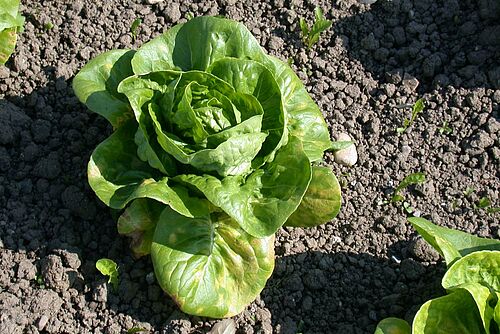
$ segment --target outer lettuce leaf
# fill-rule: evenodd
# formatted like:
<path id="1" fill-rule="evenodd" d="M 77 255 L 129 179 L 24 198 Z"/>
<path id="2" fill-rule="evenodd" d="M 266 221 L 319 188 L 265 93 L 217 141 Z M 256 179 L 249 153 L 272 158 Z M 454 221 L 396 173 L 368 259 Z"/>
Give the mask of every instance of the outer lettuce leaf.
<path id="1" fill-rule="evenodd" d="M 481 318 L 476 306 L 473 298 L 467 290 L 461 289 L 457 289 L 450 294 L 428 301 L 420 308 L 415 317 L 413 322 L 412 329 L 412 334 L 480 334 L 484 333 Z"/>
<path id="2" fill-rule="evenodd" d="M 495 293 L 497 300 L 496 305 L 494 309 L 494 314 L 493 318 L 496 324 L 498 329 L 500 330 L 500 292 L 495 292 Z"/>
<path id="3" fill-rule="evenodd" d="M 149 254 L 154 233 L 158 219 L 165 206 L 164 204 L 156 201 L 144 198 L 140 198 L 133 201 L 130 205 L 119 218 L 117 224 L 119 233 L 132 238 L 131 243 L 131 248 L 135 257 L 140 257 Z"/>
<path id="4" fill-rule="evenodd" d="M 495 294 L 492 294 L 489 288 L 479 283 L 465 283 L 454 287 L 450 289 L 451 293 L 452 293 L 458 289 L 463 289 L 469 292 L 475 302 L 477 310 L 478 310 L 481 318 L 484 329 L 486 334 L 490 334 L 490 325 L 492 320 L 494 316 L 494 309 L 491 305 L 495 302 L 496 298 Z"/>
<path id="5" fill-rule="evenodd" d="M 182 216 L 167 207 L 160 217 L 154 236 L 151 253 L 156 275 L 161 286 L 174 300 L 185 313 L 216 318 L 230 317 L 241 312 L 262 290 L 274 267 L 274 236 L 258 239 L 251 236 L 241 229 L 236 222 L 223 213 L 200 213 L 193 218 Z M 196 205 L 199 210 L 206 205 L 201 201 Z"/>
<path id="6" fill-rule="evenodd" d="M 312 171 L 312 178 L 305 195 L 296 211 L 290 216 L 285 225 L 297 227 L 311 227 L 319 225 L 329 221 L 336 217 L 340 210 L 341 202 L 341 190 L 340 185 L 336 177 L 328 167 L 313 166 Z"/>
<path id="7" fill-rule="evenodd" d="M 161 175 L 147 164 L 138 159 L 136 154 L 137 148 L 133 137 L 138 127 L 132 122 L 128 122 L 118 129 L 107 139 L 97 146 L 91 156 L 88 168 L 88 174 L 89 184 L 100 199 L 107 205 L 115 209 L 122 209 L 131 201 L 137 198 L 150 198 L 171 206 L 175 210 L 187 216 L 192 216 L 185 203 L 189 199 L 185 190 L 172 188 L 168 184 L 168 178 Z"/>
<path id="8" fill-rule="evenodd" d="M 90 61 L 83 67 L 73 80 L 73 90 L 81 102 L 85 103 L 90 110 L 104 117 L 116 128 L 128 120 L 133 117 L 129 103 L 124 95 L 118 93 L 117 88 L 120 82 L 127 77 L 133 74 L 130 62 L 136 51 L 126 50 L 114 50 L 103 53 Z"/>
<path id="9" fill-rule="evenodd" d="M 209 201 L 226 212 L 230 216 L 237 221 L 246 232 L 256 237 L 266 237 L 272 235 L 285 223 L 288 218 L 298 207 L 306 191 L 311 179 L 311 168 L 310 163 L 302 149 L 302 145 L 299 139 L 291 137 L 288 144 L 279 151 L 274 160 L 252 174 L 246 178 L 240 176 L 234 177 L 226 177 L 222 181 L 215 177 L 208 175 L 201 176 L 193 175 L 181 175 L 173 179 L 192 186 L 204 194 Z"/>
<path id="10" fill-rule="evenodd" d="M 12 17 L 16 17 L 18 15 L 20 3 L 20 0 L 0 0 L 0 15 L 6 14 Z"/>
<path id="11" fill-rule="evenodd" d="M 478 251 L 473 253 L 469 254 L 458 260 L 447 270 L 442 280 L 443 287 L 447 289 L 466 283 L 478 283 L 500 292 L 500 251 Z"/>
<path id="12" fill-rule="evenodd" d="M 443 256 L 448 266 L 461 257 L 476 251 L 485 250 L 500 250 L 500 241 L 491 239 L 477 237 L 473 235 L 460 231 L 438 226 L 425 219 L 417 217 L 408 218 L 408 220 L 423 238 Z"/>
<path id="13" fill-rule="evenodd" d="M 0 65 L 5 64 L 12 53 L 14 52 L 17 39 L 16 28 L 12 27 L 13 28 L 8 28 L 0 31 Z"/>
<path id="14" fill-rule="evenodd" d="M 143 45 L 138 51 L 131 63 L 135 74 L 144 74 L 156 71 L 180 69 L 184 71 L 195 70 L 205 71 L 213 62 L 226 57 L 249 59 L 264 62 L 266 56 L 258 42 L 243 24 L 225 19 L 213 17 L 196 17 L 186 23 L 173 27 L 160 36 Z"/>
<path id="15" fill-rule="evenodd" d="M 330 147 L 331 143 L 328 128 L 321 112 L 316 104 L 307 92 L 303 84 L 291 68 L 286 64 L 274 57 L 268 55 L 268 64 L 273 73 L 282 93 L 284 106 L 287 113 L 288 120 L 287 124 L 290 134 L 301 139 L 304 146 L 304 150 L 311 161 L 318 161 L 322 159 L 324 151 Z"/>
<path id="16" fill-rule="evenodd" d="M 374 334 L 411 334 L 411 328 L 409 324 L 404 320 L 397 318 L 390 317 L 382 320 L 378 324 Z"/>

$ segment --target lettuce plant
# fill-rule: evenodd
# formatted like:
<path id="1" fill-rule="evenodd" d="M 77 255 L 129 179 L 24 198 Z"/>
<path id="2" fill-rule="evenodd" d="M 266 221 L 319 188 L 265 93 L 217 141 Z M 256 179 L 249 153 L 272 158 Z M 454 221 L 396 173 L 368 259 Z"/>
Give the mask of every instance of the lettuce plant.
<path id="1" fill-rule="evenodd" d="M 8 59 L 14 51 L 17 39 L 17 32 L 21 32 L 24 22 L 24 17 L 20 15 L 19 10 L 20 0 L 0 0 L 0 66 L 6 63 Z"/>
<path id="2" fill-rule="evenodd" d="M 394 318 L 388 318 L 381 321 L 378 325 L 375 334 L 431 334 L 438 333 L 461 334 L 478 333 L 495 334 L 500 333 L 500 241 L 491 239 L 477 237 L 467 233 L 437 226 L 422 218 L 413 217 L 408 219 L 422 237 L 444 257 L 448 268 L 442 280 L 442 286 L 447 290 L 448 294 L 424 303 L 418 311 L 413 321 L 412 328 L 405 320 Z"/>
<path id="3" fill-rule="evenodd" d="M 118 221 L 118 232 L 132 238 L 132 250 L 136 256 L 151 254 L 158 283 L 186 313 L 217 318 L 236 315 L 261 292 L 274 267 L 274 234 L 282 226 L 314 226 L 330 220 L 337 215 L 340 207 L 340 185 L 329 167 L 318 166 L 325 150 L 332 147 L 328 129 L 320 111 L 301 82 L 288 65 L 265 53 L 251 33 L 240 23 L 216 17 L 199 17 L 175 26 L 136 50 L 113 50 L 100 55 L 84 66 L 73 80 L 75 94 L 92 111 L 103 116 L 113 125 L 114 132 L 92 152 L 88 168 L 89 184 L 101 200 L 113 209 L 125 209 Z"/>

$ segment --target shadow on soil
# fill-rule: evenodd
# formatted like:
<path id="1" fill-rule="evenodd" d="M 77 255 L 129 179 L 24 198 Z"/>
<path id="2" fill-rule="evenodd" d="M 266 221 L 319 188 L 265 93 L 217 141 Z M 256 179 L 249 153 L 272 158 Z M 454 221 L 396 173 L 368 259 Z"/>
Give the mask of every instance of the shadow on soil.
<path id="1" fill-rule="evenodd" d="M 432 297 L 443 294 L 440 287 L 440 277 L 443 273 L 443 267 L 434 265 L 426 266 L 410 259 L 405 259 L 400 263 L 366 254 L 358 254 L 341 252 L 332 254 L 317 252 L 309 252 L 277 259 L 275 271 L 262 294 L 262 298 L 271 312 L 273 325 L 281 328 L 281 333 L 373 333 L 377 322 L 388 316 L 404 318 L 411 321 L 420 304 Z"/>
<path id="2" fill-rule="evenodd" d="M 370 7 L 369 11 L 350 16 L 345 19 L 333 22 L 334 37 L 341 37 L 350 57 L 359 60 L 368 71 L 377 79 L 397 84 L 403 79 L 417 78 L 420 83 L 420 88 L 437 85 L 469 88 L 480 87 L 500 88 L 500 66 L 498 60 L 500 56 L 500 3 L 493 1 L 455 1 L 451 0 L 437 1 L 380 1 Z"/>

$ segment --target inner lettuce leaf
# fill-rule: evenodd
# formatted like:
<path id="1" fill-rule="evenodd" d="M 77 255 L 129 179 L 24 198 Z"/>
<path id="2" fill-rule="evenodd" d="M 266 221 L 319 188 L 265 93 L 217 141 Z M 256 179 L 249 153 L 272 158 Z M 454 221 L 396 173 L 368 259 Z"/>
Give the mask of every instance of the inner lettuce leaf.
<path id="1" fill-rule="evenodd" d="M 320 110 L 290 67 L 276 58 L 267 55 L 244 25 L 227 19 L 211 17 L 198 17 L 167 31 L 136 50 L 112 50 L 95 57 L 72 80 L 76 96 L 94 112 L 106 118 L 113 127 L 113 133 L 93 151 L 88 167 L 89 184 L 99 198 L 113 209 L 124 210 L 118 221 L 118 232 L 131 238 L 132 253 L 137 257 L 150 254 L 160 286 L 189 314 L 218 318 L 238 314 L 259 294 L 272 272 L 274 264 L 273 235 L 283 225 L 306 227 L 328 222 L 339 213 L 341 199 L 339 183 L 329 168 L 316 166 L 326 149 L 331 147 L 329 132 Z"/>

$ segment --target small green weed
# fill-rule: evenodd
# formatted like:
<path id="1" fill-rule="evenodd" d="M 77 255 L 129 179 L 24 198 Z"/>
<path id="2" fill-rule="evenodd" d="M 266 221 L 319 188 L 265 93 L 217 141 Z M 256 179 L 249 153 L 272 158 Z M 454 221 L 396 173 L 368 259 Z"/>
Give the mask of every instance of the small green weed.
<path id="1" fill-rule="evenodd" d="M 416 172 L 418 173 L 413 173 L 405 177 L 398 186 L 395 190 L 390 200 L 390 202 L 397 202 L 402 201 L 404 200 L 404 196 L 400 194 L 401 191 L 411 185 L 420 184 L 424 183 L 426 180 L 425 174 L 421 172 Z"/>
<path id="2" fill-rule="evenodd" d="M 418 114 L 422 112 L 425 106 L 423 97 L 421 98 L 416 101 L 412 108 L 412 112 L 411 117 L 410 119 L 405 119 L 402 127 L 398 127 L 396 130 L 397 133 L 400 134 L 404 133 L 414 122 Z"/>
<path id="3" fill-rule="evenodd" d="M 142 19 L 138 18 L 136 18 L 133 22 L 130 28 L 130 32 L 132 37 L 133 43 L 136 40 L 139 26 L 142 24 Z"/>
<path id="4" fill-rule="evenodd" d="M 442 125 L 439 129 L 439 133 L 442 134 L 448 135 L 452 133 L 453 131 L 454 130 L 450 127 L 448 122 L 447 121 L 443 121 Z"/>
<path id="5" fill-rule="evenodd" d="M 111 259 L 103 258 L 104 259 L 99 259 L 96 263 L 96 267 L 102 275 L 107 276 L 109 276 L 108 283 L 111 283 L 116 292 L 118 285 L 118 267 L 116 263 L 112 260 Z"/>
<path id="6" fill-rule="evenodd" d="M 311 28 L 307 23 L 304 18 L 299 18 L 299 24 L 301 31 L 302 35 L 302 39 L 308 49 L 311 49 L 313 45 L 319 41 L 320 34 L 328 29 L 332 25 L 332 21 L 325 19 L 322 9 L 316 6 L 315 11 L 315 19 L 314 23 Z"/>

